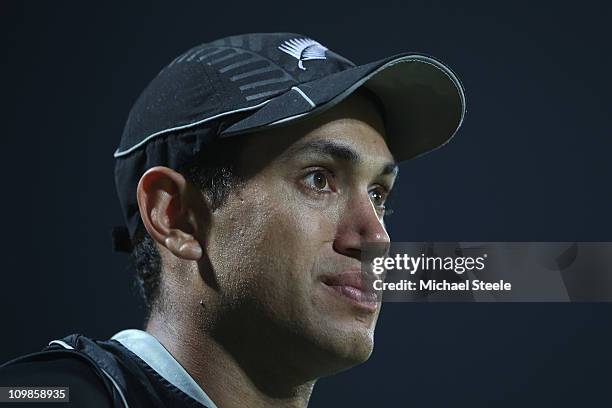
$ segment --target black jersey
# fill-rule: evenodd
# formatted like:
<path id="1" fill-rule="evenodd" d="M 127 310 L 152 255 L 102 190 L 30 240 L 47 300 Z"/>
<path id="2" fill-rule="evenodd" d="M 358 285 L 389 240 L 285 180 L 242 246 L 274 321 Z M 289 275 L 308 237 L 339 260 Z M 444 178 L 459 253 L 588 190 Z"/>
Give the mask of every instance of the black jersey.
<path id="1" fill-rule="evenodd" d="M 70 406 L 91 408 L 104 407 L 178 407 L 217 408 L 212 401 L 162 345 L 151 334 L 138 330 L 124 330 L 106 341 L 94 340 L 79 334 L 73 334 L 58 340 L 53 340 L 40 352 L 29 354 L 10 361 L 0 366 L 0 386 L 39 387 L 69 387 Z M 15 406 L 24 407 L 24 403 L 16 403 Z"/>

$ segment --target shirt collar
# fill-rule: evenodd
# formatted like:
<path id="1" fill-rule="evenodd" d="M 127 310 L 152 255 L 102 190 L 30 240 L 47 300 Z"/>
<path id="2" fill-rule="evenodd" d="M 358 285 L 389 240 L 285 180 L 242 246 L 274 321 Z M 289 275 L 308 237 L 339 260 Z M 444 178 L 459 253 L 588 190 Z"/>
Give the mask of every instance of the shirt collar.
<path id="1" fill-rule="evenodd" d="M 129 329 L 118 332 L 110 340 L 115 340 L 135 354 L 167 381 L 192 398 L 204 405 L 211 408 L 217 408 L 210 398 L 187 372 L 172 356 L 155 337 L 144 331 L 136 329 Z"/>

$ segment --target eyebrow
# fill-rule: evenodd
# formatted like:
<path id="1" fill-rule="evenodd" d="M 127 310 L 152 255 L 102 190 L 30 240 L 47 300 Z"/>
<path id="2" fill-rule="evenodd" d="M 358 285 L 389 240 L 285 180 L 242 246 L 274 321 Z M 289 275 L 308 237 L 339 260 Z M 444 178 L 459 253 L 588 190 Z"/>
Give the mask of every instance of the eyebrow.
<path id="1" fill-rule="evenodd" d="M 381 170 L 381 175 L 387 175 L 391 174 L 395 175 L 398 173 L 399 169 L 398 164 L 394 162 L 391 162 L 384 165 L 382 171 Z"/>
<path id="2" fill-rule="evenodd" d="M 332 141 L 324 140 L 314 140 L 299 146 L 293 147 L 289 149 L 288 153 L 290 156 L 302 154 L 313 153 L 325 155 L 340 160 L 346 161 L 352 164 L 357 165 L 362 162 L 362 158 L 360 154 L 350 147 Z M 383 175 L 396 174 L 398 171 L 398 165 L 394 161 L 383 164 L 380 174 Z"/>

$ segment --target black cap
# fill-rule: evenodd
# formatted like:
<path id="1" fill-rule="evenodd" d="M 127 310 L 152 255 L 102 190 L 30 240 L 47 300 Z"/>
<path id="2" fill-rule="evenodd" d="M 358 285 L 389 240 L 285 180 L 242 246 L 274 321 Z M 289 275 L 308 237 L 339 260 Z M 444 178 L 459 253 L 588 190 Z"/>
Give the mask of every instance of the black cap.
<path id="1" fill-rule="evenodd" d="M 334 106 L 362 86 L 375 93 L 383 105 L 389 148 L 397 161 L 407 160 L 446 144 L 460 127 L 465 113 L 465 95 L 460 81 L 448 67 L 434 58 L 420 54 L 404 53 L 359 66 L 307 36 L 291 33 L 258 33 L 232 36 L 197 46 L 178 57 L 162 70 L 146 88 L 131 109 L 119 146 L 114 155 L 116 159 L 115 176 L 116 186 L 127 228 L 114 229 L 115 250 L 130 250 L 128 243 L 141 222 L 136 197 L 136 189 L 140 178 L 147 169 L 160 165 L 175 169 L 181 168 L 206 148 L 207 143 L 214 139 L 266 129 L 295 122 Z M 188 138 L 174 137 L 183 130 L 196 129 Z"/>

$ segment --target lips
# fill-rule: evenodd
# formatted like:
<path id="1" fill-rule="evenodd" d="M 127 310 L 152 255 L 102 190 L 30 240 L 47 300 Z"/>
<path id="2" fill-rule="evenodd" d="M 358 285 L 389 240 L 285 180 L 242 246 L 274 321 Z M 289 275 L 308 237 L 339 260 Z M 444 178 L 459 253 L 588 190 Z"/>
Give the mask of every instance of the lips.
<path id="1" fill-rule="evenodd" d="M 349 271 L 326 276 L 322 279 L 322 283 L 341 297 L 357 307 L 372 312 L 376 310 L 377 306 L 377 293 L 373 288 L 371 280 L 368 280 L 361 271 Z"/>

